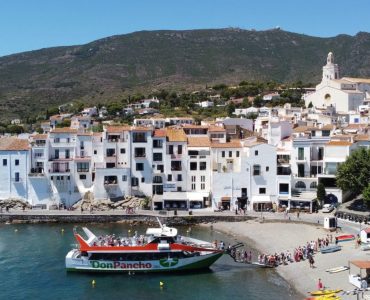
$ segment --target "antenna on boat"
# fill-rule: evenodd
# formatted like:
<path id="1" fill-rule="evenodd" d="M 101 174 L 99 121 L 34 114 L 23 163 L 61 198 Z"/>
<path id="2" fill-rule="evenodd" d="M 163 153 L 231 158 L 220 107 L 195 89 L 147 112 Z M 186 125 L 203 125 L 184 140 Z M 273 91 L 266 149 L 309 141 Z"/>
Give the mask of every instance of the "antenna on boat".
<path id="1" fill-rule="evenodd" d="M 157 216 L 156 218 L 161 228 L 163 228 L 163 226 L 159 218 Z"/>

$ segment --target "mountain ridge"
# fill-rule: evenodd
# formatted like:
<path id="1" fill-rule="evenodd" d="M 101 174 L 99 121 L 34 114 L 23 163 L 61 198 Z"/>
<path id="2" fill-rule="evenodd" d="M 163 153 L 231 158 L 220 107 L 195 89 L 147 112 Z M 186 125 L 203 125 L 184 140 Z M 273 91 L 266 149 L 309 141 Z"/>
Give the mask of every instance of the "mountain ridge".
<path id="1" fill-rule="evenodd" d="M 275 29 L 257 31 L 234 28 L 221 29 L 176 30 L 140 31 L 132 33 L 107 37 L 81 45 L 44 48 L 0 57 L 0 112 L 3 117 L 25 117 L 31 111 L 36 113 L 49 107 L 77 100 L 93 104 L 122 99 L 125 95 L 139 91 L 147 93 L 164 88 L 173 89 L 180 91 L 199 88 L 218 83 L 236 84 L 242 80 L 290 82 L 299 81 L 317 83 L 321 78 L 321 68 L 325 63 L 327 52 L 332 51 L 340 68 L 341 76 L 362 77 L 370 77 L 370 33 L 360 32 L 353 36 L 342 34 L 329 38 L 317 37 Z"/>

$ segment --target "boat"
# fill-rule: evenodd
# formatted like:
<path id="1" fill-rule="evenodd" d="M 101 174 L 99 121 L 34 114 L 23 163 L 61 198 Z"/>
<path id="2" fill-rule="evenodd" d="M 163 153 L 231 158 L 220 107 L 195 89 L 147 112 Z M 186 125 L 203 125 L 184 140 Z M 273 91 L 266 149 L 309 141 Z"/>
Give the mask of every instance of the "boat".
<path id="1" fill-rule="evenodd" d="M 365 244 L 361 246 L 361 250 L 363 251 L 367 251 L 370 250 L 370 244 Z"/>
<path id="2" fill-rule="evenodd" d="M 341 272 L 349 269 L 349 267 L 347 266 L 339 266 L 341 267 L 330 268 L 332 269 L 328 269 L 325 271 L 331 274 Z"/>
<path id="3" fill-rule="evenodd" d="M 338 242 L 342 242 L 354 240 L 355 239 L 355 235 L 351 234 L 347 235 L 343 235 L 336 237 L 336 240 L 338 240 Z"/>
<path id="4" fill-rule="evenodd" d="M 145 235 L 138 236 L 136 233 L 133 237 L 124 237 L 120 238 L 113 235 L 102 237 L 97 237 L 86 227 L 81 228 L 87 237 L 85 240 L 74 228 L 74 235 L 78 243 L 77 248 L 70 251 L 66 254 L 65 262 L 67 271 L 115 272 L 160 272 L 192 270 L 209 268 L 212 264 L 224 254 L 224 250 L 218 248 L 212 243 L 188 237 L 178 235 L 177 229 L 162 225 L 157 217 L 160 227 L 158 228 L 148 228 Z"/>
<path id="5" fill-rule="evenodd" d="M 324 254 L 326 253 L 330 253 L 334 252 L 339 251 L 341 250 L 341 246 L 337 245 L 328 245 L 330 246 L 322 247 L 320 248 L 320 252 Z"/>
<path id="6" fill-rule="evenodd" d="M 325 296 L 334 295 L 342 291 L 341 289 L 337 289 L 335 290 L 319 290 L 311 292 L 309 293 L 313 296 Z"/>

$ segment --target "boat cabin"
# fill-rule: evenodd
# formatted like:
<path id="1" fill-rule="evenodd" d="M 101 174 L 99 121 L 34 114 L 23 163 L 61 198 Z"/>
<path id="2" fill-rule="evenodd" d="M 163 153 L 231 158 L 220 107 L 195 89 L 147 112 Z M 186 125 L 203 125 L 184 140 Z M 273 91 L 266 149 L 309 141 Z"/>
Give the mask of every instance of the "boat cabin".
<path id="1" fill-rule="evenodd" d="M 370 228 L 366 228 L 361 230 L 360 235 L 361 243 L 368 244 L 370 243 Z"/>
<path id="2" fill-rule="evenodd" d="M 364 261 L 358 260 L 352 260 L 354 261 L 349 261 L 349 282 L 353 285 L 361 289 L 363 281 L 366 281 L 368 284 L 370 281 L 370 261 L 368 260 L 362 260 Z"/>

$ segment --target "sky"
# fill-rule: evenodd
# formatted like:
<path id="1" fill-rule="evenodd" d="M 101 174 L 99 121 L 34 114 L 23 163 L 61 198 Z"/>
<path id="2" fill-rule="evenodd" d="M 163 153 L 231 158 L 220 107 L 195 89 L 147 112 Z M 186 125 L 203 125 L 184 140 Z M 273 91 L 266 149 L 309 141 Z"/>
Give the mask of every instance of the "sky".
<path id="1" fill-rule="evenodd" d="M 370 32 L 370 0 L 260 0 L 223 0 L 97 0 L 0 0 L 0 56 L 48 47 L 74 45 L 87 43 L 94 40 L 113 35 L 129 33 L 144 30 L 174 29 L 174 30 L 237 27 L 248 30 L 252 29 L 263 30 L 279 27 L 284 30 L 293 32 L 322 37 L 330 37 L 342 34 L 354 35 L 360 31 Z"/>

